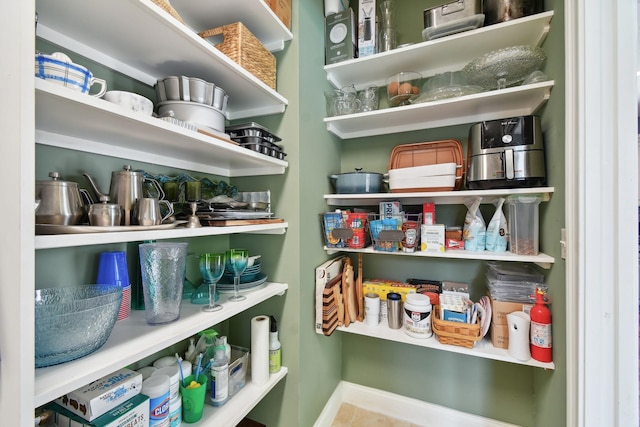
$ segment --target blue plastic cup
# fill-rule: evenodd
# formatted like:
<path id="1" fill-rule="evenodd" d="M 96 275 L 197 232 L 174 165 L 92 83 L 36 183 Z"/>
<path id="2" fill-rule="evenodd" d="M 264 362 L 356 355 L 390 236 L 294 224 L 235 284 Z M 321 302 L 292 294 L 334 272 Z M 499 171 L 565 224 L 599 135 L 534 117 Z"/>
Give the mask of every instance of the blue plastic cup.
<path id="1" fill-rule="evenodd" d="M 108 251 L 106 252 L 102 252 L 100 255 L 96 284 L 113 285 L 119 285 L 123 288 L 129 287 L 130 285 L 125 251 Z"/>

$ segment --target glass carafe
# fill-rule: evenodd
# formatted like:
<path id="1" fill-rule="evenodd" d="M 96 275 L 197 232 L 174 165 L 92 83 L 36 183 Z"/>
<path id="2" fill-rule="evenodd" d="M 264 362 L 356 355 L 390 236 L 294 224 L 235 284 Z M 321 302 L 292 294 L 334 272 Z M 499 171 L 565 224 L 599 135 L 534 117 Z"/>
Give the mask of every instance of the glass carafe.
<path id="1" fill-rule="evenodd" d="M 394 24 L 395 0 L 384 0 L 379 5 L 379 21 L 380 25 L 379 36 L 379 47 L 378 52 L 385 52 L 396 48 L 397 44 L 397 36 Z"/>

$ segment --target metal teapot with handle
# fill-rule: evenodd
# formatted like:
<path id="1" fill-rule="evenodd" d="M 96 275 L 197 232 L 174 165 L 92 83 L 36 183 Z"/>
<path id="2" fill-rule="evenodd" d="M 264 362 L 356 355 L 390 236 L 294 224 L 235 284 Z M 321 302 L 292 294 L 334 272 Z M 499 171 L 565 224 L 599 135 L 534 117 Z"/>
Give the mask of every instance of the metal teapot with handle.
<path id="1" fill-rule="evenodd" d="M 131 165 L 124 165 L 122 170 L 112 172 L 109 193 L 108 195 L 100 192 L 92 177 L 87 173 L 82 173 L 88 180 L 99 199 L 100 198 L 108 196 L 111 202 L 119 204 L 122 208 L 122 212 L 121 225 L 129 226 L 135 223 L 133 219 L 133 214 L 138 200 L 144 197 L 144 182 L 150 182 L 156 189 L 160 199 L 164 199 L 164 193 L 159 183 L 155 180 L 150 178 L 146 178 L 142 172 L 131 171 Z"/>
<path id="2" fill-rule="evenodd" d="M 35 218 L 36 224 L 75 225 L 79 224 L 86 218 L 86 202 L 90 200 L 87 193 L 83 190 L 79 189 L 78 184 L 74 182 L 60 180 L 60 174 L 57 172 L 50 172 L 49 176 L 52 180 L 36 181 L 35 192 L 35 197 L 36 201 Z"/>

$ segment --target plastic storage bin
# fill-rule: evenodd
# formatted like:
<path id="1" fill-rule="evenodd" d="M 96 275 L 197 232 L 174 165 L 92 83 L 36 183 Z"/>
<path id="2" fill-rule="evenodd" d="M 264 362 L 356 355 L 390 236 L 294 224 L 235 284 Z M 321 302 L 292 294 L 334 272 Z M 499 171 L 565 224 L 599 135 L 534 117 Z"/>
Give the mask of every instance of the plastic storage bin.
<path id="1" fill-rule="evenodd" d="M 542 200 L 542 196 L 538 193 L 533 195 L 512 195 L 507 198 L 507 203 L 509 207 L 509 225 L 510 252 L 519 255 L 538 255 L 539 251 L 539 205 Z"/>

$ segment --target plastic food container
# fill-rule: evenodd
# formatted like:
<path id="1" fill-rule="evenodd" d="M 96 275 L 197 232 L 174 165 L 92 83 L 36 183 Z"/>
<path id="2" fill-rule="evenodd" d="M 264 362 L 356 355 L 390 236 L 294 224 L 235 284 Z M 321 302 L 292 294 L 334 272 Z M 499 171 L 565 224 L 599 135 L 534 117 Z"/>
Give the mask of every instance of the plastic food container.
<path id="1" fill-rule="evenodd" d="M 539 205 L 542 200 L 542 196 L 538 193 L 533 195 L 512 195 L 507 198 L 507 203 L 509 207 L 509 221 L 508 221 L 510 245 L 510 252 L 519 255 L 538 255 L 539 251 Z"/>

